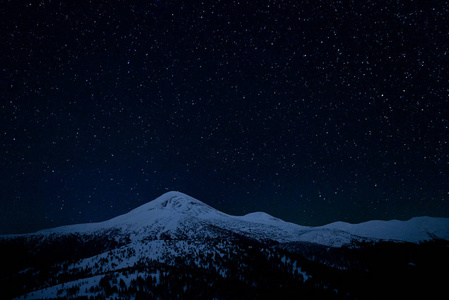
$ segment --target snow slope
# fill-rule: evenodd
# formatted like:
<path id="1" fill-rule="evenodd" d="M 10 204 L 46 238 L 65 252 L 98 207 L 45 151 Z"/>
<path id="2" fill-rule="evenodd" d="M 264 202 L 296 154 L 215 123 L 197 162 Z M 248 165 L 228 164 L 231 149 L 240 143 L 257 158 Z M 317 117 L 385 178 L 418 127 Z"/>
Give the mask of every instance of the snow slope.
<path id="1" fill-rule="evenodd" d="M 332 247 L 339 247 L 362 241 L 378 241 L 385 240 L 417 243 L 437 238 L 449 240 L 449 219 L 443 218 L 417 217 L 407 221 L 373 221 L 357 224 L 339 222 L 317 227 L 302 226 L 284 221 L 263 212 L 256 212 L 241 216 L 234 216 L 223 213 L 196 199 L 179 192 L 169 192 L 154 200 L 134 209 L 127 213 L 103 222 L 72 225 L 42 230 L 32 234 L 9 236 L 0 236 L 0 240 L 18 236 L 25 237 L 28 246 L 38 249 L 35 259 L 40 259 L 40 255 L 48 250 L 67 252 L 71 246 L 75 244 L 75 250 L 81 252 L 87 248 L 94 251 L 70 260 L 61 260 L 47 266 L 46 272 L 41 273 L 40 268 L 28 267 L 15 274 L 21 283 L 33 277 L 37 278 L 32 287 L 24 286 L 22 295 L 15 299 L 43 299 L 98 296 L 103 290 L 99 281 L 106 281 L 118 288 L 118 282 L 124 281 L 127 287 L 136 285 L 133 281 L 150 276 L 157 279 L 155 285 L 158 286 L 162 279 L 173 280 L 179 277 L 166 277 L 179 264 L 182 270 L 203 270 L 222 280 L 230 278 L 238 273 L 240 280 L 245 280 L 245 274 L 250 274 L 262 263 L 288 270 L 289 274 L 300 274 L 303 282 L 315 277 L 313 271 L 302 266 L 296 255 L 290 256 L 289 252 L 278 251 L 295 247 L 311 246 L 314 250 L 323 248 L 295 242 L 306 242 Z M 344 267 L 357 260 L 349 256 L 343 256 L 345 263 L 335 262 L 335 266 Z M 120 296 L 117 292 L 105 298 L 112 299 Z M 277 247 L 270 247 L 274 242 L 282 243 Z M 263 243 L 258 245 L 254 240 Z M 346 264 L 347 258 L 351 262 Z"/>
<path id="2" fill-rule="evenodd" d="M 355 241 L 388 240 L 418 243 L 436 238 L 449 240 L 449 219 L 443 218 L 417 217 L 407 221 L 373 221 L 357 224 L 338 222 L 318 227 L 302 226 L 284 221 L 262 212 L 251 213 L 244 216 L 234 216 L 223 213 L 194 198 L 179 192 L 169 192 L 125 214 L 103 222 L 73 225 L 42 230 L 36 233 L 41 235 L 75 233 L 84 234 L 90 234 L 113 230 L 128 237 L 132 242 L 148 239 L 158 239 L 168 236 L 175 239 L 224 238 L 230 235 L 235 234 L 262 241 L 272 240 L 280 243 L 298 241 L 315 243 L 335 247 L 340 247 Z"/>
<path id="3" fill-rule="evenodd" d="M 416 243 L 436 238 L 449 240 L 449 219 L 445 218 L 418 217 L 405 221 L 394 220 L 386 221 L 375 220 L 357 224 L 351 224 L 343 222 L 337 222 L 323 226 L 323 229 L 341 230 L 354 235 L 376 239 L 389 240 L 404 241 Z"/>

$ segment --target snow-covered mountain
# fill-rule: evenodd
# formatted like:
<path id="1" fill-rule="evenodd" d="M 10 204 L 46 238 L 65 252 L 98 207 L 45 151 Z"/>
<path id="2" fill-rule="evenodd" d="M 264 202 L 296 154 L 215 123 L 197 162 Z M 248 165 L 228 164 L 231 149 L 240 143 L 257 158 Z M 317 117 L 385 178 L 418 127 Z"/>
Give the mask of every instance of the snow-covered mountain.
<path id="1" fill-rule="evenodd" d="M 103 222 L 73 225 L 47 229 L 28 234 L 0 236 L 0 288 L 5 298 L 28 299 L 62 299 L 71 298 L 98 299 L 122 299 L 191 298 L 224 299 L 247 298 L 331 298 L 335 296 L 347 298 L 371 295 L 383 298 L 382 291 L 393 290 L 388 284 L 402 274 L 404 288 L 424 271 L 436 273 L 446 272 L 449 267 L 449 219 L 421 217 L 405 221 L 373 221 L 357 224 L 339 222 L 317 227 L 302 226 L 284 221 L 262 212 L 251 213 L 243 216 L 234 216 L 223 213 L 196 199 L 179 192 L 169 192 L 125 214 Z M 440 278 L 429 276 L 429 282 Z M 350 270 L 357 273 L 346 273 L 340 270 Z M 403 287 L 396 290 L 403 296 Z M 369 272 L 382 275 L 373 277 Z"/>
<path id="2" fill-rule="evenodd" d="M 355 241 L 371 241 L 386 240 L 417 243 L 434 239 L 442 239 L 449 240 L 449 219 L 443 218 L 418 217 L 407 221 L 371 221 L 358 224 L 339 222 L 317 227 L 302 226 L 284 221 L 262 212 L 251 213 L 243 216 L 234 216 L 223 213 L 194 198 L 180 192 L 168 192 L 158 198 L 139 207 L 125 214 L 103 222 L 73 225 L 43 230 L 36 233 L 42 235 L 72 233 L 86 234 L 113 230 L 117 233 L 128 238 L 132 241 L 136 241 L 152 237 L 159 240 L 163 236 L 169 236 L 174 239 L 218 238 L 236 234 L 260 241 L 270 240 L 281 243 L 301 241 L 335 247 L 339 247 L 350 244 Z"/>

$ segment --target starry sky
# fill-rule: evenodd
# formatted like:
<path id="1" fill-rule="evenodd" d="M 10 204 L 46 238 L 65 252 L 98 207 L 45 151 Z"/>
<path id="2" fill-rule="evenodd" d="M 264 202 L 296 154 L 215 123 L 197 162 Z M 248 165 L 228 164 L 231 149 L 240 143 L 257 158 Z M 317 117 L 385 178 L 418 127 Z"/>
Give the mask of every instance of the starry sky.
<path id="1" fill-rule="evenodd" d="M 68 224 L 101 221 L 122 214 L 171 190 L 182 191 L 226 213 L 240 215 L 255 211 L 264 211 L 282 219 L 304 225 L 321 225 L 335 221 L 359 222 L 375 219 L 407 219 L 417 216 L 449 217 L 449 24 L 449 4 L 445 1 L 179 1 L 119 1 L 16 0 L 0 2 L 1 78 L 0 131 L 0 233 L 19 233 Z"/>

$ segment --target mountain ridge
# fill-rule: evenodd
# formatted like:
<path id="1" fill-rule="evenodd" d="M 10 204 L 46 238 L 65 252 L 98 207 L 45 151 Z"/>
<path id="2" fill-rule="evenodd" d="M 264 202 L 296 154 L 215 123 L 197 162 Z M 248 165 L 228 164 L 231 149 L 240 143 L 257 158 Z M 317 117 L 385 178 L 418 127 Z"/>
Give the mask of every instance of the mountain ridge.
<path id="1" fill-rule="evenodd" d="M 279 243 L 301 241 L 336 247 L 350 244 L 354 241 L 367 241 L 386 240 L 417 243 L 435 238 L 449 240 L 449 219 L 445 218 L 421 217 L 416 217 L 406 221 L 393 220 L 387 221 L 375 220 L 354 224 L 343 222 L 334 222 L 326 225 L 313 227 L 294 224 L 272 216 L 264 212 L 255 212 L 240 216 L 229 215 L 218 210 L 195 198 L 180 192 L 170 191 L 126 213 L 102 222 L 69 225 L 45 229 L 24 235 L 40 235 L 76 233 L 87 234 L 110 230 L 118 230 L 124 235 L 129 235 L 133 241 L 141 239 L 150 234 L 159 237 L 163 235 L 177 237 L 181 236 L 193 238 L 201 236 L 196 233 L 198 228 L 207 228 L 216 227 L 258 240 L 270 239 Z M 214 233 L 209 236 L 218 238 L 218 234 Z"/>
<path id="2" fill-rule="evenodd" d="M 61 299 L 74 298 L 95 299 L 174 298 L 181 294 L 183 298 L 264 299 L 267 292 L 271 293 L 269 298 L 297 298 L 299 294 L 306 298 L 328 298 L 332 295 L 350 299 L 362 295 L 372 296 L 373 291 L 378 291 L 378 299 L 391 290 L 390 282 L 397 286 L 397 278 L 403 278 L 403 283 L 394 290 L 401 296 L 405 288 L 422 285 L 421 274 L 433 272 L 423 290 L 427 292 L 442 273 L 447 273 L 449 244 L 449 219 L 424 217 L 414 218 L 408 221 L 373 221 L 357 224 L 337 222 L 318 227 L 308 227 L 286 222 L 263 212 L 255 212 L 240 216 L 227 215 L 194 198 L 180 192 L 169 192 L 122 215 L 99 223 L 78 224 L 52 228 L 25 235 L 0 236 L 0 287 L 9 298 L 22 299 Z M 445 289 L 446 283 L 442 279 L 438 286 Z M 240 296 L 243 289 L 247 293 L 245 298 Z M 420 281 L 411 285 L 411 280 Z"/>

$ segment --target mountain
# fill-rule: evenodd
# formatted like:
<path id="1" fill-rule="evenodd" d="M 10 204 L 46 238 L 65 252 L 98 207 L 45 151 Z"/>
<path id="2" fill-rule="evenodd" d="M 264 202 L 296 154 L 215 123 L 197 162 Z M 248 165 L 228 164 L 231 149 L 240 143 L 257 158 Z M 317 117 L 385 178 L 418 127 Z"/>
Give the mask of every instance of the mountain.
<path id="1" fill-rule="evenodd" d="M 407 221 L 371 221 L 359 224 L 351 224 L 343 222 L 337 222 L 323 226 L 315 227 L 302 226 L 284 221 L 263 212 L 250 213 L 244 216 L 234 216 L 223 213 L 194 198 L 179 192 L 168 192 L 158 198 L 139 207 L 127 213 L 104 222 L 73 225 L 37 231 L 36 235 L 65 234 L 71 233 L 86 234 L 112 230 L 128 237 L 131 241 L 135 241 L 152 236 L 158 239 L 162 236 L 170 236 L 174 238 L 205 238 L 203 237 L 215 238 L 232 233 L 261 241 L 271 240 L 279 243 L 301 241 L 335 247 L 340 247 L 355 242 L 388 240 L 417 243 L 434 239 L 442 239 L 449 240 L 449 219 L 443 218 L 418 217 Z"/>
<path id="2" fill-rule="evenodd" d="M 234 216 L 223 213 L 194 198 L 179 192 L 169 192 L 125 214 L 100 223 L 79 224 L 47 229 L 29 234 L 0 236 L 0 287 L 6 298 L 29 299 L 45 299 L 74 298 L 91 299 L 118 298 L 122 299 L 185 298 L 282 298 L 300 297 L 311 298 L 364 298 L 387 291 L 400 291 L 389 284 L 394 277 L 398 287 L 414 282 L 420 272 L 435 274 L 449 270 L 449 219 L 421 217 L 405 221 L 371 221 L 359 224 L 339 222 L 317 227 L 302 226 L 284 221 L 262 212 L 251 213 L 243 216 Z M 429 275 L 421 283 L 429 281 L 425 290 L 431 286 L 438 290 L 440 278 Z"/>

